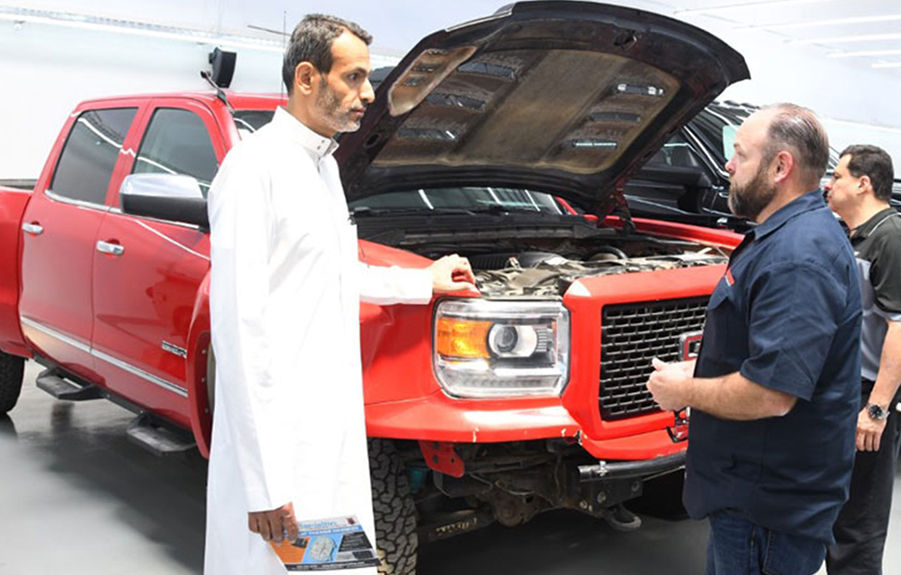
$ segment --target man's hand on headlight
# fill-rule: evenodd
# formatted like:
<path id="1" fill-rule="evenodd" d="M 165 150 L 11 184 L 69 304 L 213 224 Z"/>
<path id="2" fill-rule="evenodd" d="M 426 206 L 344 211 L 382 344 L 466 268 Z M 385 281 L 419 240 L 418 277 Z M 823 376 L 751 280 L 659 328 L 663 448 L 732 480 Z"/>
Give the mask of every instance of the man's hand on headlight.
<path id="1" fill-rule="evenodd" d="M 433 282 L 433 293 L 440 294 L 467 290 L 478 291 L 475 285 L 475 278 L 468 260 L 456 254 L 452 254 L 441 258 L 433 263 L 429 268 L 432 274 Z"/>

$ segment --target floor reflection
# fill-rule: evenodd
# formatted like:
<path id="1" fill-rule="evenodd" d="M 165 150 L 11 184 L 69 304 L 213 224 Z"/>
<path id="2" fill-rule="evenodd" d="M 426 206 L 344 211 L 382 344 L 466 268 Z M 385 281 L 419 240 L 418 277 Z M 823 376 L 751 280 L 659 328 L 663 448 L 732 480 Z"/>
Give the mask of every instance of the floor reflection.
<path id="1" fill-rule="evenodd" d="M 69 432 L 72 428 L 72 423 L 73 403 L 66 401 L 58 401 L 52 404 L 50 423 L 50 429 L 53 435 L 60 435 Z"/>

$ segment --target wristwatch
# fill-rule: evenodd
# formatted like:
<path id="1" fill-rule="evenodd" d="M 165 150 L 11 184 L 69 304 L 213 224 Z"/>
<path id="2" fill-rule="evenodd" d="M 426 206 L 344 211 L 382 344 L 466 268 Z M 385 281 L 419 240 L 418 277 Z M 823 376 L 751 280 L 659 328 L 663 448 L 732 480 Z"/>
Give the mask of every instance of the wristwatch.
<path id="1" fill-rule="evenodd" d="M 871 419 L 879 421 L 887 419 L 890 411 L 877 404 L 871 404 L 867 403 L 867 413 Z"/>

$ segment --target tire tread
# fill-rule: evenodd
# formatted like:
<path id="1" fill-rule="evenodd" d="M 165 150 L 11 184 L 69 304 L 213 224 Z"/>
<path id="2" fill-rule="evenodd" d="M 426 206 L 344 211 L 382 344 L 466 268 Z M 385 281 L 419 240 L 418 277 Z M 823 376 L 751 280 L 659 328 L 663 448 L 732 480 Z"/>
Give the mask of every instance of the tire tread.
<path id="1" fill-rule="evenodd" d="M 369 455 L 373 506 L 376 528 L 377 549 L 381 562 L 377 573 L 384 575 L 415 575 L 418 542 L 415 504 L 411 495 L 403 464 L 392 442 L 382 439 L 369 439 Z"/>

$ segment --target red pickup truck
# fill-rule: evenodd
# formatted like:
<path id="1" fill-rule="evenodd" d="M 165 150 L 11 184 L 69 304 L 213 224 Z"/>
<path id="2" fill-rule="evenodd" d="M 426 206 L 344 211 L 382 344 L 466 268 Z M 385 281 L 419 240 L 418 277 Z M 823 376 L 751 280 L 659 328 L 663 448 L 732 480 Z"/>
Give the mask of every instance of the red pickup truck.
<path id="1" fill-rule="evenodd" d="M 678 361 L 696 351 L 708 296 L 724 272 L 724 262 L 741 237 L 728 232 L 628 217 L 622 183 L 673 133 L 730 83 L 749 76 L 742 58 L 718 39 L 683 23 L 636 10 L 588 3 L 538 2 L 510 6 L 494 16 L 433 34 L 422 41 L 383 82 L 359 132 L 343 136 L 338 154 L 349 204 L 360 233 L 360 259 L 372 265 L 422 267 L 449 251 L 467 255 L 475 268 L 482 297 L 444 297 L 427 306 L 361 306 L 365 395 L 378 543 L 388 573 L 414 573 L 417 543 L 475 529 L 495 520 L 513 526 L 549 509 L 567 508 L 602 517 L 614 506 L 640 495 L 645 479 L 681 469 L 686 445 L 685 415 L 661 412 L 644 387 L 652 357 Z M 215 390 L 208 305 L 210 253 L 205 193 L 228 149 L 269 120 L 281 97 L 218 92 L 119 97 L 84 102 L 70 114 L 32 191 L 3 187 L 0 201 L 0 413 L 12 410 L 20 393 L 25 357 L 46 365 L 36 385 L 63 400 L 109 399 L 137 413 L 128 436 L 161 455 L 196 449 L 207 455 Z"/>

